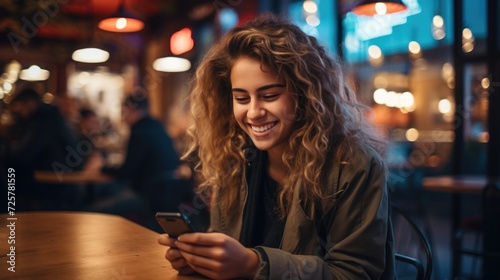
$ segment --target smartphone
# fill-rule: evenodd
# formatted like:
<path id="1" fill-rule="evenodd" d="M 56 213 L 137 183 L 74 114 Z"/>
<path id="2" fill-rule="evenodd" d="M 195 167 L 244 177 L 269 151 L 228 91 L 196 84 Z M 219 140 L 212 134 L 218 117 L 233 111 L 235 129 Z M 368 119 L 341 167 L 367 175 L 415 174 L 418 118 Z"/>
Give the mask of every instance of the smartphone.
<path id="1" fill-rule="evenodd" d="M 176 238 L 180 235 L 186 233 L 194 232 L 196 231 L 193 225 L 188 218 L 180 213 L 174 212 L 156 212 L 156 219 L 159 224 L 162 228 L 169 236 L 169 237 Z"/>

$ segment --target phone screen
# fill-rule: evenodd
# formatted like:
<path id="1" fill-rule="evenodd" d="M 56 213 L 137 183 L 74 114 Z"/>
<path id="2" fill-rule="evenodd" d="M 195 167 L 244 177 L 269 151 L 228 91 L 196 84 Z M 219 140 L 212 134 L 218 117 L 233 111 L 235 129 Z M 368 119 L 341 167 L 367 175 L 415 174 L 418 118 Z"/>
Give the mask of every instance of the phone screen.
<path id="1" fill-rule="evenodd" d="M 194 232 L 195 230 L 190 222 L 187 218 L 180 213 L 170 212 L 158 212 L 156 215 L 156 219 L 164 231 L 172 238 L 176 238 L 180 235 L 185 233 Z"/>

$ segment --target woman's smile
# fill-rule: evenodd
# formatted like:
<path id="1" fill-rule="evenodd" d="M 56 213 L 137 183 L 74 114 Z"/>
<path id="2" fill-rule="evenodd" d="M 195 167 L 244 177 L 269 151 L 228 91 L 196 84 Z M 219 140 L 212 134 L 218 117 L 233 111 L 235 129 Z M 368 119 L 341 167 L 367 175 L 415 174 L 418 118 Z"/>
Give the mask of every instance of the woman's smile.
<path id="1" fill-rule="evenodd" d="M 254 125 L 250 124 L 251 127 L 253 131 L 259 133 L 263 133 L 268 131 L 274 127 L 275 127 L 278 122 L 279 121 L 274 121 L 276 122 L 271 122 L 266 124 L 256 125 Z"/>

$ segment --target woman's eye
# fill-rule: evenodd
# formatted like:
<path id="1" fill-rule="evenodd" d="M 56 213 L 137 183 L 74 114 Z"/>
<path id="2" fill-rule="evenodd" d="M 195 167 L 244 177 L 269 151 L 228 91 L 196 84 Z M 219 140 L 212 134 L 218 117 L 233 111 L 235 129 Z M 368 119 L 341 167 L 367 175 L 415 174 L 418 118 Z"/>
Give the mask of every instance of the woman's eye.
<path id="1" fill-rule="evenodd" d="M 281 94 L 267 94 L 269 95 L 265 95 L 262 97 L 266 100 L 273 100 L 277 99 L 280 95 Z"/>
<path id="2" fill-rule="evenodd" d="M 249 98 L 250 97 L 240 97 L 236 96 L 235 95 L 234 100 L 239 103 L 243 103 L 248 102 Z"/>

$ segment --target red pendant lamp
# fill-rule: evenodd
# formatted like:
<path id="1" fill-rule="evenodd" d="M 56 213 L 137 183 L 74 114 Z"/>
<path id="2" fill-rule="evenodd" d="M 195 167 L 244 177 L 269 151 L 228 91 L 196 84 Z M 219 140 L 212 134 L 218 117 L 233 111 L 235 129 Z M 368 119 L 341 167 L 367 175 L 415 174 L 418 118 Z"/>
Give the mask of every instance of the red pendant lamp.
<path id="1" fill-rule="evenodd" d="M 136 32 L 142 30 L 144 26 L 144 22 L 135 16 L 131 14 L 127 9 L 126 11 L 124 0 L 122 0 L 118 9 L 113 15 L 100 21 L 98 25 L 99 28 L 106 31 L 113 32 L 127 33 L 128 32 Z"/>
<path id="2" fill-rule="evenodd" d="M 357 4 L 352 10 L 352 12 L 358 15 L 369 16 L 388 14 L 399 12 L 403 11 L 407 9 L 406 5 L 400 0 L 384 0 L 386 1 L 378 0 L 364 0 Z"/>

